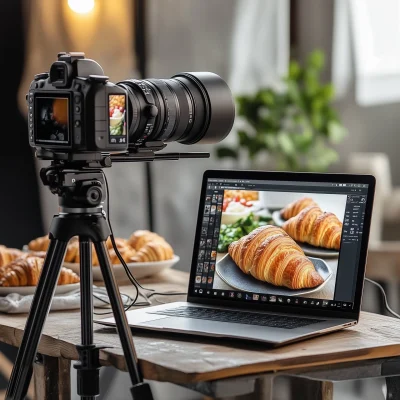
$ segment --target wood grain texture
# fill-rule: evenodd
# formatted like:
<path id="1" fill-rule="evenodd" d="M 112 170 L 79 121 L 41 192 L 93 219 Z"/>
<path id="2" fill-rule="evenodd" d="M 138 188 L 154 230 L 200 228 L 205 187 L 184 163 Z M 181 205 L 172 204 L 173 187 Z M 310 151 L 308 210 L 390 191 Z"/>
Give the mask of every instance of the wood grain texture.
<path id="1" fill-rule="evenodd" d="M 388 317 L 362 312 L 360 324 L 352 328 L 276 349 L 269 349 L 261 344 L 248 344 L 236 341 L 139 331 L 133 332 L 136 347 L 144 377 L 148 379 L 180 383 L 205 381 L 250 374 L 282 371 L 300 367 L 322 365 L 349 361 L 400 356 L 400 321 Z M 40 353 L 54 357 L 76 360 L 78 356 L 75 345 L 80 342 L 80 321 L 79 310 L 50 313 L 45 326 L 39 348 Z M 111 364 L 120 369 L 125 369 L 125 364 L 119 340 L 115 329 L 95 325 L 95 343 L 111 347 L 101 351 L 100 356 L 103 364 Z M 157 277 L 142 281 L 142 285 L 161 291 L 186 291 L 188 274 L 177 271 L 167 271 Z M 1 314 L 0 319 L 0 341 L 17 346 L 21 341 L 26 315 L 13 315 Z M 185 300 L 183 296 L 161 298 L 160 301 L 172 301 Z M 120 290 L 125 293 L 133 293 L 132 287 L 124 286 Z"/>
<path id="2" fill-rule="evenodd" d="M 71 361 L 63 358 L 58 358 L 47 356 L 42 356 L 40 362 L 37 360 L 34 364 L 34 375 L 35 399 L 50 400 L 70 400 L 71 398 L 70 371 Z"/>
<path id="3" fill-rule="evenodd" d="M 328 382 L 291 377 L 290 380 L 291 400 L 296 400 L 302 398 L 309 400 L 333 400 L 333 382 Z"/>

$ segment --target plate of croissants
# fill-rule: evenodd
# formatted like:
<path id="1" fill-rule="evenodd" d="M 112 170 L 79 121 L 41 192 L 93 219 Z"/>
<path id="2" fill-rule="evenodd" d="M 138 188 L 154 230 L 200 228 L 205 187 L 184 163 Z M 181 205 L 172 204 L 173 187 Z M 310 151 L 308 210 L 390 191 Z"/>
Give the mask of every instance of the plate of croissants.
<path id="1" fill-rule="evenodd" d="M 23 295 L 33 294 L 36 289 L 41 271 L 43 266 L 45 253 L 41 252 L 29 253 L 0 245 L 0 296 L 5 296 L 11 293 L 17 293 Z M 56 289 L 56 294 L 66 293 L 79 288 L 79 284 L 80 280 L 78 275 L 70 269 L 62 267 Z"/>
<path id="2" fill-rule="evenodd" d="M 273 220 L 276 225 L 282 227 L 302 248 L 306 255 L 317 257 L 338 257 L 340 248 L 341 236 L 343 225 L 334 213 L 330 212 L 324 212 L 312 198 L 305 197 L 291 203 L 279 210 L 273 211 L 272 216 Z"/>
<path id="3" fill-rule="evenodd" d="M 227 254 L 217 263 L 216 270 L 220 278 L 229 285 L 239 290 L 244 291 L 277 295 L 298 296 L 317 291 L 323 288 L 333 274 L 328 264 L 322 259 L 311 257 L 307 257 L 302 249 L 282 228 L 272 225 L 266 225 L 256 229 L 240 239 L 230 244 Z"/>
<path id="4" fill-rule="evenodd" d="M 179 261 L 179 257 L 174 252 L 170 244 L 161 236 L 156 233 L 145 230 L 137 230 L 128 239 L 118 238 L 114 238 L 119 252 L 131 272 L 137 279 L 153 275 L 167 268 L 170 268 Z M 67 247 L 63 266 L 68 268 L 80 275 L 79 252 L 79 242 L 77 237 L 72 238 Z M 124 269 L 112 246 L 111 240 L 109 238 L 106 243 L 115 276 L 118 281 L 128 280 Z M 31 241 L 27 246 L 27 251 L 35 252 L 40 251 L 46 251 L 49 244 L 49 238 L 46 236 Z M 93 246 L 92 249 L 93 279 L 99 281 L 103 280 L 96 253 Z"/>

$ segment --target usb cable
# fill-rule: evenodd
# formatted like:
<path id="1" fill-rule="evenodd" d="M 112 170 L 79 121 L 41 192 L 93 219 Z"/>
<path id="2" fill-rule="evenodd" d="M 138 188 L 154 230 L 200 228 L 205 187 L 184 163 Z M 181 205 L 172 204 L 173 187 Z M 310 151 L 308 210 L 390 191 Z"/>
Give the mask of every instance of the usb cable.
<path id="1" fill-rule="evenodd" d="M 390 314 L 399 319 L 400 319 L 400 315 L 394 311 L 392 309 L 389 305 L 387 300 L 387 296 L 385 291 L 383 287 L 377 282 L 371 279 L 367 278 L 364 280 L 378 287 L 381 292 L 382 293 L 385 305 L 385 307 Z"/>

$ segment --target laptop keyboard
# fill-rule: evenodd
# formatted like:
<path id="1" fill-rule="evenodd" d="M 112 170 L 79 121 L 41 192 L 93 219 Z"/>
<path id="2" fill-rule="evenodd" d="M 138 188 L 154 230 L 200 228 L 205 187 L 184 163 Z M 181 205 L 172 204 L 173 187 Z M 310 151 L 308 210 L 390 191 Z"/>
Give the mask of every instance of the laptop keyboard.
<path id="1" fill-rule="evenodd" d="M 200 319 L 212 321 L 235 323 L 241 324 L 262 326 L 289 329 L 293 329 L 321 322 L 323 322 L 323 320 L 312 319 L 306 318 L 264 314 L 251 312 L 228 310 L 188 306 L 183 306 L 179 307 L 157 311 L 148 311 L 148 313 L 155 314 L 196 319 Z"/>

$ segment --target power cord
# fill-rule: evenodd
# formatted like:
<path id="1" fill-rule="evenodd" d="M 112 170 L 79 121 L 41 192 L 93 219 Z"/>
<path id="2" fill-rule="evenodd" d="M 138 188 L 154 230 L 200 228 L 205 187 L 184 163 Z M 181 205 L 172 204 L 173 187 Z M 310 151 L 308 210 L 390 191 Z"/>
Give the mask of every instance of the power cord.
<path id="1" fill-rule="evenodd" d="M 140 306 L 151 305 L 149 298 L 156 295 L 167 296 L 186 295 L 186 292 L 169 292 L 161 293 L 157 292 L 153 289 L 144 287 L 138 282 L 129 269 L 125 261 L 119 252 L 116 244 L 110 219 L 110 202 L 109 187 L 107 178 L 103 170 L 101 171 L 105 181 L 107 200 L 107 213 L 109 226 L 111 234 L 110 233 L 110 238 L 114 251 L 122 265 L 127 276 L 129 280 L 136 289 L 136 293 L 134 299 L 126 295 L 131 301 L 129 305 L 125 308 L 125 312 L 132 308 L 134 306 Z M 136 303 L 139 296 L 140 293 L 145 299 L 147 303 Z M 94 313 L 97 315 L 102 315 L 111 313 L 112 311 L 108 312 L 100 313 Z M 140 292 L 139 288 L 144 291 L 153 292 L 148 295 L 146 293 Z M 104 299 L 99 299 L 104 302 L 107 303 Z"/>
<path id="2" fill-rule="evenodd" d="M 390 314 L 399 319 L 400 319 L 400 314 L 396 313 L 389 305 L 387 300 L 387 296 L 385 291 L 383 287 L 377 282 L 369 278 L 365 278 L 365 282 L 366 281 L 376 286 L 381 292 L 382 293 L 385 305 L 385 307 Z"/>

